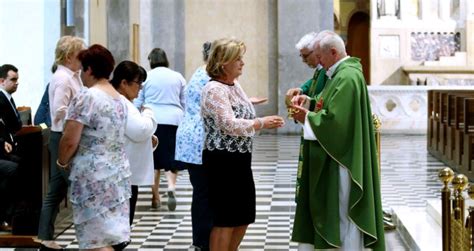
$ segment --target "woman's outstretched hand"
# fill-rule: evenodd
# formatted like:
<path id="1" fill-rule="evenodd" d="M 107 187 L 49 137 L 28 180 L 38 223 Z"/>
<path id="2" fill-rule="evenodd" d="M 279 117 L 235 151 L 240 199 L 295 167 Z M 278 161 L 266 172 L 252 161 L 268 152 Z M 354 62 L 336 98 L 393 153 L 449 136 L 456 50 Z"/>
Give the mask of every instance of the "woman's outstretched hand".
<path id="1" fill-rule="evenodd" d="M 261 104 L 267 102 L 268 100 L 268 98 L 264 97 L 250 97 L 249 99 L 253 105 Z"/>

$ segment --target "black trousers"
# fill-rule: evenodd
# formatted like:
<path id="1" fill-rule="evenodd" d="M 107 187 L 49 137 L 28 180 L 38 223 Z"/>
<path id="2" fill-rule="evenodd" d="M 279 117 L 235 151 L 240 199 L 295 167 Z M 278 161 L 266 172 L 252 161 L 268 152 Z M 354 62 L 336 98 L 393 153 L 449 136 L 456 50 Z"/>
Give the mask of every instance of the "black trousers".
<path id="1" fill-rule="evenodd" d="M 19 164 L 16 162 L 8 160 L 0 159 L 0 196 L 1 200 L 0 207 L 0 224 L 4 221 L 11 223 L 11 210 L 13 206 L 13 197 L 15 189 L 14 186 L 16 183 L 18 172 L 18 168 Z"/>
<path id="2" fill-rule="evenodd" d="M 130 220 L 129 218 L 130 225 L 132 225 L 134 217 L 136 207 L 138 196 L 138 186 L 136 185 L 132 185 L 131 188 L 131 198 L 129 199 L 130 203 L 130 211 L 129 209 L 130 215 Z"/>
<path id="3" fill-rule="evenodd" d="M 209 204 L 209 192 L 208 179 L 209 175 L 208 170 L 201 165 L 190 164 L 186 164 L 189 174 L 191 183 L 193 187 L 193 191 L 191 209 L 192 223 L 193 245 L 200 248 L 203 250 L 209 250 L 209 245 L 210 233 L 212 229 L 212 213 Z"/>

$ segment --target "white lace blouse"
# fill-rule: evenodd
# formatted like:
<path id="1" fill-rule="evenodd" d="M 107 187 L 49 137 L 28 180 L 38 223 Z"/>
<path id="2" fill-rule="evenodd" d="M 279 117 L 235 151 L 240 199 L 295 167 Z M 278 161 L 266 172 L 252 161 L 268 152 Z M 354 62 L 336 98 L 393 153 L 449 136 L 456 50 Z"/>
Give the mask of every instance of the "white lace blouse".
<path id="1" fill-rule="evenodd" d="M 255 116 L 255 109 L 245 93 L 237 82 L 232 86 L 224 84 L 212 79 L 204 88 L 202 92 L 201 111 L 205 128 L 205 139 L 204 148 L 211 151 L 216 149 L 221 150 L 226 150 L 230 152 L 238 151 L 243 153 L 252 151 L 252 136 L 256 134 L 253 127 Z"/>

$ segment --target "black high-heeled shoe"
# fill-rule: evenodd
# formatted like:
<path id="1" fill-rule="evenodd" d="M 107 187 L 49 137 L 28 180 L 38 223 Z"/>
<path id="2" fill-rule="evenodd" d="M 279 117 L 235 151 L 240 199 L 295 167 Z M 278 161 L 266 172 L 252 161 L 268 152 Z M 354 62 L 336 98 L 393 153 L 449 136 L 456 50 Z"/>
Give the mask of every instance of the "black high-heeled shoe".
<path id="1" fill-rule="evenodd" d="M 64 248 L 58 249 L 48 247 L 43 244 L 40 244 L 40 246 L 39 250 L 42 251 L 55 251 L 64 250 Z"/>
<path id="2" fill-rule="evenodd" d="M 123 242 L 122 242 L 118 244 L 112 245 L 112 247 L 113 247 L 115 251 L 120 251 L 125 249 L 130 243 L 130 241 L 125 241 Z"/>

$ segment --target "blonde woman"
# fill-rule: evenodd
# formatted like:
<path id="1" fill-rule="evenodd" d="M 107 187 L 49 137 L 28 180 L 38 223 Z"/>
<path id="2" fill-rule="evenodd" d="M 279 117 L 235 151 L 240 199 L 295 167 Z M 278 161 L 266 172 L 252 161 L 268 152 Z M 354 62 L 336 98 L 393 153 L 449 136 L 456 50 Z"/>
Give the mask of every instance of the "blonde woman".
<path id="1" fill-rule="evenodd" d="M 243 58 L 246 48 L 243 42 L 233 39 L 221 39 L 213 42 L 206 70 L 211 79 L 209 83 L 204 87 L 202 94 L 201 109 L 205 131 L 205 138 L 203 154 L 203 167 L 209 170 L 209 202 L 213 217 L 213 226 L 210 239 L 210 250 L 237 250 L 249 224 L 255 221 L 256 202 L 254 181 L 251 166 L 252 138 L 258 130 L 264 129 L 277 128 L 284 125 L 283 118 L 276 116 L 256 117 L 253 105 L 236 80 L 242 73 L 244 63 Z"/>
<path id="2" fill-rule="evenodd" d="M 77 57 L 80 51 L 85 49 L 85 43 L 81 38 L 70 36 L 64 36 L 59 39 L 55 51 L 55 64 L 59 65 L 52 77 L 49 88 L 49 100 L 51 119 L 51 131 L 49 144 L 50 156 L 50 176 L 47 195 L 43 202 L 39 223 L 38 238 L 41 243 L 42 250 L 55 249 L 61 249 L 61 246 L 54 242 L 54 223 L 59 210 L 59 204 L 65 197 L 68 186 L 68 171 L 58 168 L 55 161 L 58 157 L 58 153 L 59 141 L 61 137 L 67 112 L 67 108 L 73 99 L 83 86 L 80 76 L 81 64 Z"/>

